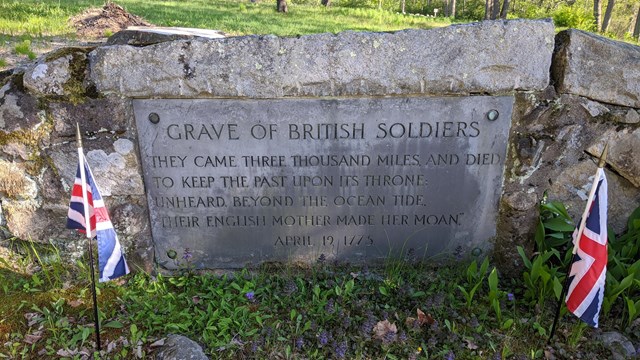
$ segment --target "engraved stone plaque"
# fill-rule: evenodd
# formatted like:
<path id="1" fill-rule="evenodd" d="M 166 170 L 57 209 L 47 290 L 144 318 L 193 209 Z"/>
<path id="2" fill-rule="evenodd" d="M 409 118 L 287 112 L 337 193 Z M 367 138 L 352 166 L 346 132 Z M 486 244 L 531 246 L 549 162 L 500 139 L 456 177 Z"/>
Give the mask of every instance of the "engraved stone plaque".
<path id="1" fill-rule="evenodd" d="M 211 99 L 201 100 L 133 100 L 157 261 L 169 269 L 185 264 L 181 254 L 187 247 L 193 256 L 190 260 L 195 268 L 231 268 L 268 261 L 313 261 L 323 254 L 329 259 L 352 262 L 373 262 L 392 256 L 410 255 L 421 258 L 488 250 L 495 230 L 514 97 L 473 96 L 432 98 L 411 97 L 395 98 L 242 100 Z M 179 256 L 174 260 L 167 257 L 167 250 L 176 250 Z"/>

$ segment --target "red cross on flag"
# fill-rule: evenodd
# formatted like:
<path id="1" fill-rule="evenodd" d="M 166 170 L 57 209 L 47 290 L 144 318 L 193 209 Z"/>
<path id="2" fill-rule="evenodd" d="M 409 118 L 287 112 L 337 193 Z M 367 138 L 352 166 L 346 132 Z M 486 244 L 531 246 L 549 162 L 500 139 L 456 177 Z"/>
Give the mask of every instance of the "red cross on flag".
<path id="1" fill-rule="evenodd" d="M 604 290 L 608 257 L 607 252 L 607 182 L 603 168 L 599 167 L 594 182 L 580 226 L 574 233 L 574 258 L 569 274 L 570 280 L 568 292 L 565 302 L 569 311 L 591 326 L 598 327 L 599 314 L 604 296 Z"/>

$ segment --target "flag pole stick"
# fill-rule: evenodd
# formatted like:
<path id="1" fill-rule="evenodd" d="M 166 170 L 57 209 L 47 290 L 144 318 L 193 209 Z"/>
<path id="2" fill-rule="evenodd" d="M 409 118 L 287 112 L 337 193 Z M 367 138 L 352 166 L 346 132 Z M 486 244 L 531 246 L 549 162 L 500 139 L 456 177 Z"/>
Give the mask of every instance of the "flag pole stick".
<path id="1" fill-rule="evenodd" d="M 78 123 L 76 123 L 77 133 L 76 132 L 78 150 L 80 175 L 81 178 L 84 214 L 85 222 L 85 230 L 89 245 L 89 254 L 93 302 L 94 324 L 96 336 L 97 349 L 100 353 L 101 347 L 98 308 L 97 301 L 97 296 L 95 278 L 94 260 L 92 246 L 92 235 L 88 202 L 87 187 L 85 169 L 85 162 L 82 145 L 82 138 Z"/>
<path id="2" fill-rule="evenodd" d="M 606 162 L 607 151 L 608 149 L 608 144 L 605 145 L 599 159 L 597 172 L 589 194 L 588 201 L 582 216 L 577 234 L 575 238 L 575 243 L 572 250 L 572 258 L 565 270 L 566 274 L 561 293 L 557 303 L 556 311 L 553 323 L 547 343 L 549 346 L 555 333 L 560 315 L 563 300 L 566 294 L 569 282 L 570 274 L 569 274 L 571 266 L 575 260 L 576 254 L 579 247 L 579 242 L 586 225 L 586 219 L 591 208 L 596 190 L 600 172 L 604 171 L 603 168 Z"/>

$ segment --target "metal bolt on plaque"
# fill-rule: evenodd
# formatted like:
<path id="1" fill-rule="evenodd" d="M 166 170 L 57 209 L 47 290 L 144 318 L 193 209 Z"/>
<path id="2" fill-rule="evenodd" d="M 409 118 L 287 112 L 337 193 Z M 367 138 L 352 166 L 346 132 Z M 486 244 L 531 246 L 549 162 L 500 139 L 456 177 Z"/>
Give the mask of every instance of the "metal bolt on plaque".
<path id="1" fill-rule="evenodd" d="M 154 124 L 158 124 L 160 120 L 160 118 L 158 114 L 154 112 L 153 112 L 149 114 L 148 118 L 150 122 Z"/>
<path id="2" fill-rule="evenodd" d="M 487 113 L 487 118 L 489 121 L 493 121 L 497 120 L 499 116 L 499 112 L 497 110 L 493 109 Z"/>

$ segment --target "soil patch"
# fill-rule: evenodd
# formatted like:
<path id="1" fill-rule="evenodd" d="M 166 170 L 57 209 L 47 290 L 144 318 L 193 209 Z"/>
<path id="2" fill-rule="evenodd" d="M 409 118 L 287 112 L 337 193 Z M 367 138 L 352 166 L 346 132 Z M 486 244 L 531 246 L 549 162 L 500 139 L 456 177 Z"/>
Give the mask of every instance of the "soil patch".
<path id="1" fill-rule="evenodd" d="M 88 9 L 82 13 L 70 19 L 71 24 L 77 31 L 77 36 L 81 38 L 92 39 L 107 37 L 130 26 L 150 26 L 152 25 L 140 17 L 127 12 L 120 6 L 112 2 L 109 2 L 101 8 L 94 8 Z"/>

